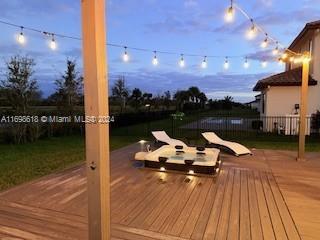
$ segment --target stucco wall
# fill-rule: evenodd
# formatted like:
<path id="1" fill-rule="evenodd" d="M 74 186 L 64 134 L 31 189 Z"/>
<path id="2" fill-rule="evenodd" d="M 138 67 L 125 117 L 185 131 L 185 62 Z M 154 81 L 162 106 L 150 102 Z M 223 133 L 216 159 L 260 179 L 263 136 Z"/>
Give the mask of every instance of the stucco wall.
<path id="1" fill-rule="evenodd" d="M 300 104 L 300 91 L 301 87 L 297 87 L 291 86 L 293 87 L 271 87 L 266 90 L 265 95 L 266 93 L 265 104 L 265 116 L 284 116 L 287 114 L 292 114 L 295 112 L 294 107 L 295 104 Z M 320 110 L 320 89 L 319 84 L 316 86 L 309 86 L 308 109 L 307 115 L 314 113 L 318 110 Z"/>
<path id="2" fill-rule="evenodd" d="M 319 83 L 315 86 L 309 86 L 308 110 L 308 114 L 315 113 L 318 109 L 320 112 L 320 30 L 316 30 L 316 31 L 308 33 L 300 42 L 301 43 L 296 45 L 294 50 L 300 52 L 309 51 L 309 40 L 312 40 L 312 60 L 310 64 L 310 75 Z M 271 116 L 281 116 L 294 113 L 294 104 L 300 104 L 300 87 L 271 87 L 265 90 L 266 97 L 265 110 L 265 114 L 262 115 Z M 301 64 L 292 64 L 291 68 L 295 68 L 301 66 Z M 287 63 L 286 69 L 289 70 L 289 66 Z"/>

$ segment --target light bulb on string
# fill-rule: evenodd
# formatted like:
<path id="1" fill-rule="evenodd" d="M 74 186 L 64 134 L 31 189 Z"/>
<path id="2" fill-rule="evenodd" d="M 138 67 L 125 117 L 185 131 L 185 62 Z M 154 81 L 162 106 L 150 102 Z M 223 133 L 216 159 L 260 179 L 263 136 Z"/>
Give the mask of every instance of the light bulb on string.
<path id="1" fill-rule="evenodd" d="M 267 35 L 266 36 L 266 37 L 262 43 L 261 44 L 261 48 L 266 48 L 268 45 L 269 41 Z"/>
<path id="2" fill-rule="evenodd" d="M 129 60 L 129 56 L 127 52 L 127 47 L 124 47 L 124 53 L 122 57 L 122 58 L 124 62 L 128 62 Z"/>
<path id="3" fill-rule="evenodd" d="M 277 46 L 275 48 L 272 52 L 273 55 L 275 56 L 279 54 L 279 46 L 277 41 Z"/>
<path id="4" fill-rule="evenodd" d="M 233 0 L 231 0 L 231 4 L 229 8 L 226 10 L 225 17 L 225 21 L 229 23 L 234 21 L 235 10 L 234 9 L 233 4 Z"/>
<path id="5" fill-rule="evenodd" d="M 278 60 L 278 64 L 279 66 L 283 66 L 284 65 L 284 61 L 280 58 Z"/>
<path id="6" fill-rule="evenodd" d="M 281 58 L 284 60 L 287 59 L 288 55 L 285 51 L 284 53 L 283 53 Z"/>
<path id="7" fill-rule="evenodd" d="M 253 19 L 251 19 L 252 26 L 251 24 L 251 26 L 249 30 L 248 28 L 246 35 L 249 40 L 251 40 L 255 38 L 257 34 L 257 29 L 253 21 Z"/>
<path id="8" fill-rule="evenodd" d="M 229 64 L 228 56 L 227 58 L 226 56 L 224 64 L 224 68 L 225 70 L 229 69 L 230 65 Z"/>
<path id="9" fill-rule="evenodd" d="M 204 56 L 204 58 L 201 64 L 201 66 L 203 69 L 207 68 L 207 56 Z"/>
<path id="10" fill-rule="evenodd" d="M 156 51 L 154 51 L 154 56 L 152 62 L 152 63 L 154 66 L 158 65 L 158 61 L 156 53 Z"/>
<path id="11" fill-rule="evenodd" d="M 23 33 L 23 27 L 21 27 L 21 29 L 20 33 L 17 38 L 18 42 L 22 45 L 25 44 L 25 37 Z"/>
<path id="12" fill-rule="evenodd" d="M 56 50 L 57 46 L 57 44 L 54 37 L 54 34 L 52 34 L 52 37 L 50 42 L 50 46 L 51 50 Z"/>
<path id="13" fill-rule="evenodd" d="M 265 60 L 261 62 L 261 64 L 262 68 L 266 68 L 268 64 L 269 63 Z"/>
<path id="14" fill-rule="evenodd" d="M 250 65 L 248 61 L 248 60 L 247 56 L 245 59 L 244 66 L 245 69 L 248 69 Z"/>
<path id="15" fill-rule="evenodd" d="M 179 63 L 179 65 L 182 69 L 185 65 L 185 61 L 182 53 L 181 56 Z"/>

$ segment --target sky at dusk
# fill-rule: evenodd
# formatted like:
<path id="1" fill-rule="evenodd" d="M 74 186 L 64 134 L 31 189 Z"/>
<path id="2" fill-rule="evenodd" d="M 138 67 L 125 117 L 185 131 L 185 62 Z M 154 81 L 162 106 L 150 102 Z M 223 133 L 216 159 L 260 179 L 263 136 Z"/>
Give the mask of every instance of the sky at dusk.
<path id="1" fill-rule="evenodd" d="M 254 41 L 249 41 L 245 38 L 244 33 L 251 23 L 238 12 L 236 18 L 232 24 L 225 23 L 223 17 L 225 9 L 229 6 L 230 1 L 225 0 L 107 0 L 107 34 L 108 42 L 128 46 L 181 53 L 192 53 L 201 55 L 234 56 L 249 56 L 250 69 L 243 69 L 243 58 L 230 59 L 230 69 L 226 71 L 223 67 L 224 58 L 208 59 L 208 66 L 205 70 L 200 68 L 203 57 L 185 57 L 186 66 L 182 69 L 178 65 L 179 55 L 166 55 L 158 54 L 159 65 L 155 67 L 150 63 L 153 57 L 152 52 L 141 52 L 129 49 L 130 61 L 124 64 L 120 58 L 124 51 L 120 48 L 108 47 L 108 54 L 110 85 L 121 75 L 125 76 L 127 85 L 132 89 L 136 87 L 154 94 L 161 94 L 168 89 L 172 92 L 178 89 L 184 89 L 190 86 L 197 86 L 206 93 L 209 98 L 221 98 L 227 95 L 233 96 L 235 100 L 243 102 L 252 100 L 255 94 L 252 89 L 258 79 L 284 70 L 278 63 L 269 63 L 268 68 L 261 68 L 259 60 L 270 58 L 271 49 L 266 52 L 262 51 L 259 45 L 265 36 L 259 35 Z M 68 57 L 78 60 L 78 71 L 82 71 L 81 41 L 62 38 L 56 38 L 58 46 L 57 50 L 53 51 L 48 48 L 49 39 L 40 34 L 28 31 L 24 32 L 27 43 L 23 46 L 18 45 L 15 39 L 20 30 L 0 24 L 1 29 L 0 40 L 0 78 L 5 76 L 5 61 L 15 54 L 27 55 L 35 59 L 36 64 L 34 76 L 38 81 L 44 96 L 51 94 L 55 89 L 54 80 L 59 78 L 65 69 L 65 62 Z M 0 1 L 0 20 L 7 21 L 20 25 L 78 37 L 81 37 L 81 17 L 80 0 L 11 0 L 9 1 Z M 287 47 L 308 21 L 320 20 L 320 0 L 239 0 L 235 2 L 248 12 L 255 21 L 262 26 L 270 34 Z"/>

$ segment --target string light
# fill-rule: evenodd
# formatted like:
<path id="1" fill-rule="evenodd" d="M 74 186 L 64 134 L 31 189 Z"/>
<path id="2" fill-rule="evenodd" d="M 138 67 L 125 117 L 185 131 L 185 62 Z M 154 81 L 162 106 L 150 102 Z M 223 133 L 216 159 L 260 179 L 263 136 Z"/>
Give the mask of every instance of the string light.
<path id="1" fill-rule="evenodd" d="M 265 60 L 261 62 L 261 64 L 262 68 L 266 68 L 268 64 L 269 63 Z"/>
<path id="2" fill-rule="evenodd" d="M 276 47 L 272 52 L 273 55 L 275 56 L 279 54 L 279 46 L 277 41 L 277 46 Z"/>
<path id="3" fill-rule="evenodd" d="M 278 63 L 281 67 L 284 63 L 282 59 L 280 58 L 279 57 Z"/>
<path id="4" fill-rule="evenodd" d="M 255 38 L 257 34 L 257 30 L 255 25 L 253 21 L 253 19 L 251 19 L 251 24 L 252 24 L 250 28 L 250 30 L 249 28 L 246 35 L 249 40 L 251 40 Z"/>
<path id="5" fill-rule="evenodd" d="M 185 63 L 184 58 L 182 53 L 181 56 L 179 63 L 179 65 L 182 69 L 185 65 Z"/>
<path id="6" fill-rule="evenodd" d="M 124 49 L 124 53 L 122 58 L 124 62 L 128 62 L 129 60 L 129 56 L 127 52 L 127 48 L 125 45 Z"/>
<path id="7" fill-rule="evenodd" d="M 234 20 L 235 10 L 239 10 L 247 19 L 249 19 L 252 25 L 251 26 L 247 33 L 247 38 L 252 39 L 256 36 L 259 31 L 265 34 L 265 40 L 261 43 L 261 47 L 265 48 L 271 43 L 277 43 L 276 48 L 272 51 L 274 55 L 278 55 L 280 53 L 280 49 L 284 49 L 284 53 L 282 56 L 282 63 L 286 59 L 292 62 L 302 62 L 306 59 L 310 61 L 310 57 L 305 55 L 306 54 L 297 53 L 287 48 L 282 47 L 274 38 L 268 36 L 268 34 L 257 24 L 253 20 L 249 15 L 231 0 L 231 4 L 227 10 L 228 16 L 226 20 Z M 57 43 L 55 37 L 71 39 L 76 40 L 83 40 L 78 37 L 65 35 L 57 33 L 48 32 L 37 29 L 19 25 L 12 23 L 0 20 L 0 24 L 4 24 L 13 27 L 20 28 L 20 33 L 17 37 L 18 44 L 25 44 L 26 39 L 24 34 L 25 30 L 32 31 L 37 33 L 42 34 L 51 38 L 51 40 L 48 45 L 49 45 L 50 49 L 55 50 L 57 49 Z M 123 48 L 125 49 L 124 53 L 122 57 L 125 62 L 130 60 L 127 49 L 131 49 L 137 51 L 150 52 L 154 52 L 154 57 L 152 61 L 153 66 L 159 64 L 157 56 L 157 53 L 169 55 L 178 55 L 178 52 L 162 51 L 152 51 L 151 49 L 132 47 L 128 47 L 118 44 L 110 43 L 106 43 L 107 45 L 112 47 Z M 182 55 L 179 64 L 181 67 L 185 66 L 184 56 L 196 57 L 200 57 L 204 55 L 190 53 Z M 207 58 L 222 58 L 223 56 L 206 55 L 201 65 L 202 69 L 207 67 Z M 228 57 L 225 58 L 224 68 L 227 69 L 230 67 Z M 230 56 L 230 58 L 243 58 L 243 56 Z M 245 68 L 249 67 L 249 63 L 245 61 L 244 66 Z M 264 61 L 261 65 L 266 66 L 267 62 Z"/>
<path id="8" fill-rule="evenodd" d="M 157 54 L 156 53 L 158 52 L 154 51 L 154 56 L 152 62 L 153 65 L 155 66 L 159 65 L 158 64 Z"/>
<path id="9" fill-rule="evenodd" d="M 22 45 L 26 44 L 25 43 L 25 37 L 23 33 L 23 27 L 21 27 L 21 29 L 20 33 L 17 38 L 18 42 Z"/>
<path id="10" fill-rule="evenodd" d="M 250 65 L 248 61 L 248 60 L 247 56 L 245 59 L 244 66 L 245 69 L 248 69 Z"/>
<path id="11" fill-rule="evenodd" d="M 225 60 L 224 65 L 224 69 L 227 69 L 225 70 L 229 69 L 229 65 L 230 67 L 228 57 L 226 57 Z"/>
<path id="12" fill-rule="evenodd" d="M 204 58 L 201 64 L 201 66 L 203 69 L 207 68 L 207 59 L 206 61 L 207 57 L 208 56 L 204 56 Z"/>
<path id="13" fill-rule="evenodd" d="M 269 42 L 268 37 L 266 33 L 266 38 L 264 40 L 261 44 L 261 48 L 266 48 L 268 45 L 268 40 Z"/>
<path id="14" fill-rule="evenodd" d="M 230 7 L 226 10 L 225 17 L 225 21 L 229 23 L 234 21 L 235 10 L 234 9 L 233 4 L 233 0 L 231 0 L 231 2 Z"/>
<path id="15" fill-rule="evenodd" d="M 57 46 L 54 36 L 54 34 L 52 34 L 51 42 L 50 43 L 50 47 L 52 50 L 56 50 Z"/>

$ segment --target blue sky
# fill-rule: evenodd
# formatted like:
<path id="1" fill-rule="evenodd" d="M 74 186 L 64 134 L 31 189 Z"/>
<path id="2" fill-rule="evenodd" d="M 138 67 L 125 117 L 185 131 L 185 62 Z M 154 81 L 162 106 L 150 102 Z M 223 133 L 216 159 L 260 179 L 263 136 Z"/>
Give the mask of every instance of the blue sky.
<path id="1" fill-rule="evenodd" d="M 108 42 L 124 45 L 166 51 L 172 51 L 182 53 L 194 53 L 202 55 L 237 56 L 249 56 L 250 61 L 250 69 L 243 69 L 243 58 L 230 59 L 230 68 L 227 72 L 223 68 L 224 58 L 208 59 L 208 69 L 200 69 L 201 57 L 185 57 L 186 67 L 182 69 L 178 66 L 179 55 L 158 55 L 159 65 L 156 67 L 151 64 L 152 53 L 129 50 L 130 62 L 124 64 L 121 60 L 123 49 L 108 47 L 110 86 L 120 74 L 125 76 L 127 85 L 132 89 L 136 87 L 154 94 L 161 94 L 168 89 L 172 92 L 178 89 L 183 89 L 193 85 L 197 86 L 206 93 L 209 98 L 220 98 L 226 95 L 232 95 L 236 100 L 244 102 L 251 100 L 256 93 L 251 91 L 256 81 L 264 77 L 283 70 L 277 63 L 270 63 L 267 68 L 261 68 L 259 61 L 264 57 L 269 58 L 269 51 L 266 53 L 260 50 L 259 44 L 263 39 L 263 35 L 258 36 L 255 40 L 249 41 L 245 38 L 244 33 L 249 25 L 248 21 L 238 12 L 234 23 L 230 24 L 225 23 L 223 17 L 225 9 L 229 4 L 228 0 L 109 0 L 107 7 Z M 57 51 L 52 51 L 47 47 L 48 41 L 44 36 L 30 31 L 24 31 L 27 41 L 25 46 L 20 46 L 14 41 L 19 29 L 1 25 L 0 46 L 0 76 L 4 77 L 4 62 L 15 53 L 26 54 L 36 59 L 35 75 L 45 96 L 55 91 L 54 81 L 61 75 L 64 70 L 67 57 L 75 58 L 78 63 L 78 70 L 82 70 L 81 51 L 81 42 L 76 40 L 57 38 L 58 47 Z M 80 0 L 27 0 L 0 1 L 0 19 L 14 23 L 53 32 L 76 36 L 81 36 Z M 269 34 L 285 45 L 289 44 L 304 26 L 306 22 L 320 20 L 320 0 L 237 0 L 236 3 L 246 10 L 257 23 L 264 27 Z"/>

